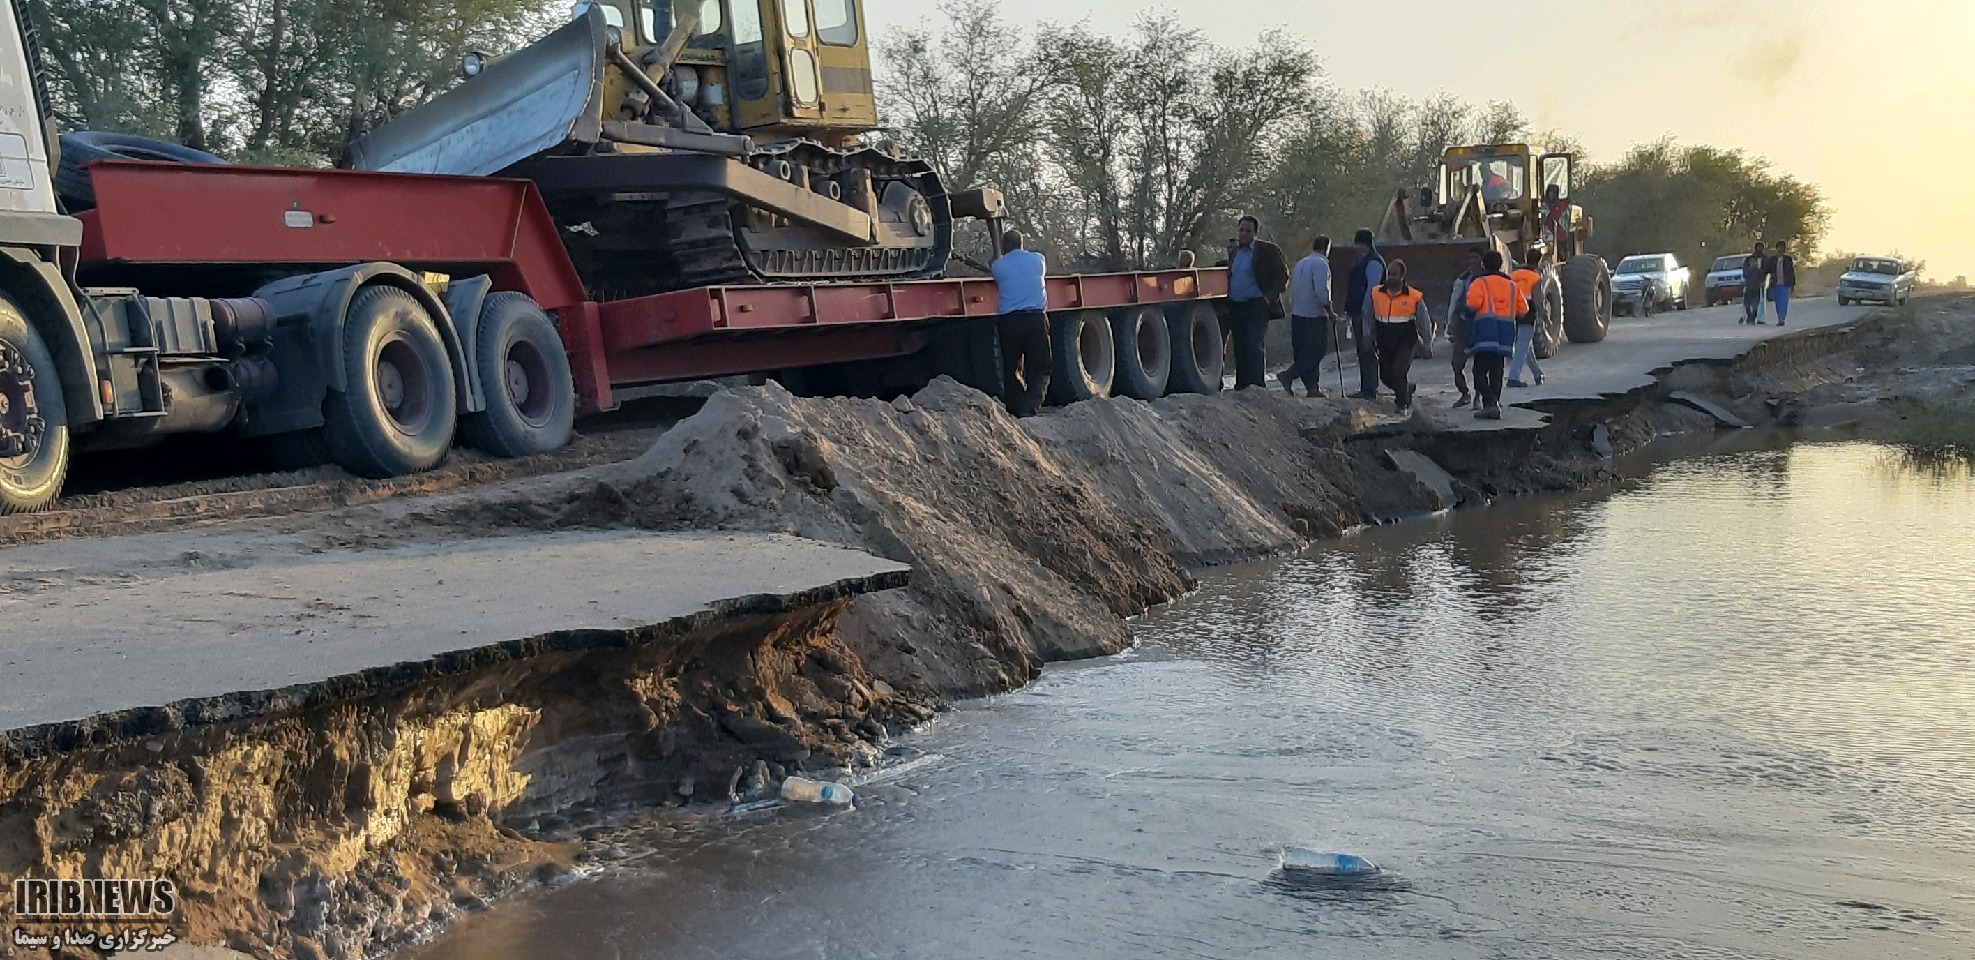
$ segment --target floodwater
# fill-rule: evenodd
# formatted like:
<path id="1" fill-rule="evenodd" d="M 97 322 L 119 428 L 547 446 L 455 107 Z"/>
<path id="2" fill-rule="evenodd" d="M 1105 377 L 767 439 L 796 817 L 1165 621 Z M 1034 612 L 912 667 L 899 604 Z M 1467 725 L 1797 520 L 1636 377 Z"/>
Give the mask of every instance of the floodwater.
<path id="1" fill-rule="evenodd" d="M 1888 448 L 1862 444 L 1799 447 L 1671 462 L 1617 495 L 1535 499 L 1371 530 L 1296 557 L 1211 573 L 1197 594 L 1140 620 L 1141 647 L 1119 659 L 1055 669 L 1027 691 L 962 706 L 913 741 L 939 759 L 862 790 L 856 811 L 774 810 L 645 830 L 649 855 L 599 879 L 522 897 L 466 921 L 420 960 L 615 958 L 1922 958 L 1975 957 L 1975 479 L 1966 470 L 1917 468 Z M 1284 843 L 1358 853 L 1385 866 L 1380 877 L 1298 884 L 1275 870 Z"/>

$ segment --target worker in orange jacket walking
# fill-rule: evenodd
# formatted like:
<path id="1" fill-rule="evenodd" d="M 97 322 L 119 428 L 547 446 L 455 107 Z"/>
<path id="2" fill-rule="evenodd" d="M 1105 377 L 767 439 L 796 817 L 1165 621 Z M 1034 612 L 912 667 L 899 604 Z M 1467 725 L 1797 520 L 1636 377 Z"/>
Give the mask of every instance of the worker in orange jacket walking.
<path id="1" fill-rule="evenodd" d="M 1501 420 L 1500 401 L 1507 361 L 1514 349 L 1517 321 L 1529 308 L 1512 279 L 1502 273 L 1504 258 L 1498 250 L 1488 250 L 1483 257 L 1484 273 L 1469 283 L 1466 302 L 1474 314 L 1468 349 L 1473 358 L 1476 387 L 1479 397 L 1475 418 Z"/>
<path id="2" fill-rule="evenodd" d="M 1432 320 L 1425 304 L 1424 293 L 1408 285 L 1406 264 L 1399 260 L 1392 260 L 1386 265 L 1382 281 L 1370 294 L 1370 307 L 1374 324 L 1377 365 L 1380 379 L 1394 394 L 1397 412 L 1408 413 L 1418 385 L 1409 382 L 1410 368 L 1414 359 L 1422 354 L 1431 357 Z"/>

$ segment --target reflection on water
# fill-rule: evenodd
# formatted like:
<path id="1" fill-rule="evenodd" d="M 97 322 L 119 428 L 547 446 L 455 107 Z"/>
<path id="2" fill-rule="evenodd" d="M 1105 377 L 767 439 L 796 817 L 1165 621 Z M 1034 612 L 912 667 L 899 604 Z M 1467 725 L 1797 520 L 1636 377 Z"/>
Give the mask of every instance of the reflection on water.
<path id="1" fill-rule="evenodd" d="M 503 905 L 421 954 L 424 960 L 592 957 L 1975 957 L 1974 686 L 1966 681 L 1975 650 L 1975 492 L 1966 473 L 1917 470 L 1888 448 L 1849 444 L 1675 462 L 1616 497 L 1530 500 L 1366 532 L 1291 559 L 1214 572 L 1196 595 L 1142 619 L 1139 650 L 1110 662 L 1058 669 L 1027 691 L 959 708 L 921 739 L 950 759 L 867 789 L 854 812 L 777 811 L 648 830 L 652 854 L 605 879 Z M 1275 849 L 1288 843 L 1361 853 L 1387 868 L 1378 877 L 1304 882 L 1275 870 Z"/>

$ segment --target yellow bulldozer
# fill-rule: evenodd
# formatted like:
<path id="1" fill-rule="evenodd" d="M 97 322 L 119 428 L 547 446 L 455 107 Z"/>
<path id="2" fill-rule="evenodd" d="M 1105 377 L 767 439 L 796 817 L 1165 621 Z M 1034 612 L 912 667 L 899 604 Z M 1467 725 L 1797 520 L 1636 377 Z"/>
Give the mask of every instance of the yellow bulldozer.
<path id="1" fill-rule="evenodd" d="M 1006 209 L 998 192 L 978 189 L 950 196 L 930 164 L 858 138 L 879 128 L 861 0 L 579 0 L 571 22 L 524 49 L 499 57 L 468 54 L 458 87 L 375 128 L 352 145 L 358 169 L 527 178 L 537 182 L 593 297 L 615 299 L 705 285 L 910 279 L 941 276 L 950 257 L 955 219 L 980 218 L 996 231 Z"/>
<path id="2" fill-rule="evenodd" d="M 1537 251 L 1548 251 L 1556 265 L 1556 283 L 1545 283 L 1542 341 L 1588 343 L 1605 339 L 1612 314 L 1611 273 L 1602 258 L 1584 251 L 1593 229 L 1592 219 L 1570 200 L 1574 181 L 1574 158 L 1568 154 L 1535 154 L 1527 144 L 1458 146 L 1446 150 L 1436 185 L 1396 192 L 1376 232 L 1383 254 L 1407 262 L 1409 282 L 1426 294 L 1432 311 L 1442 322 L 1454 282 L 1466 268 L 1470 251 L 1497 250 L 1509 263 L 1530 262 Z"/>

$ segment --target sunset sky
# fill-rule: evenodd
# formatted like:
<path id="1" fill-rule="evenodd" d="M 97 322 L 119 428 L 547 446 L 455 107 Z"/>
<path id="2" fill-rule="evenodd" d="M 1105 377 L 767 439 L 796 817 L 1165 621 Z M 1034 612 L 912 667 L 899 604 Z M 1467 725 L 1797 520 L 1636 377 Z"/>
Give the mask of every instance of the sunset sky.
<path id="1" fill-rule="evenodd" d="M 1343 88 L 1386 88 L 1415 97 L 1445 90 L 1474 101 L 1513 99 L 1539 130 L 1556 128 L 1578 137 L 1595 160 L 1615 160 L 1633 144 L 1671 133 L 1685 141 L 1741 148 L 1823 188 L 1835 219 L 1826 248 L 1906 255 L 1927 262 L 1930 276 L 1975 275 L 1975 123 L 1975 0 L 1527 0 L 1515 4 L 1403 0 L 1364 3 L 1347 0 L 1189 0 L 1163 4 L 1108 0 L 1000 0 L 1011 22 L 1079 21 L 1122 32 L 1141 10 L 1169 9 L 1222 45 L 1241 45 L 1272 26 L 1289 28 L 1319 55 L 1329 80 Z M 930 0 L 867 0 L 867 17 L 874 37 L 938 17 Z M 1523 38 L 1511 50 L 1495 41 L 1510 34 Z"/>

